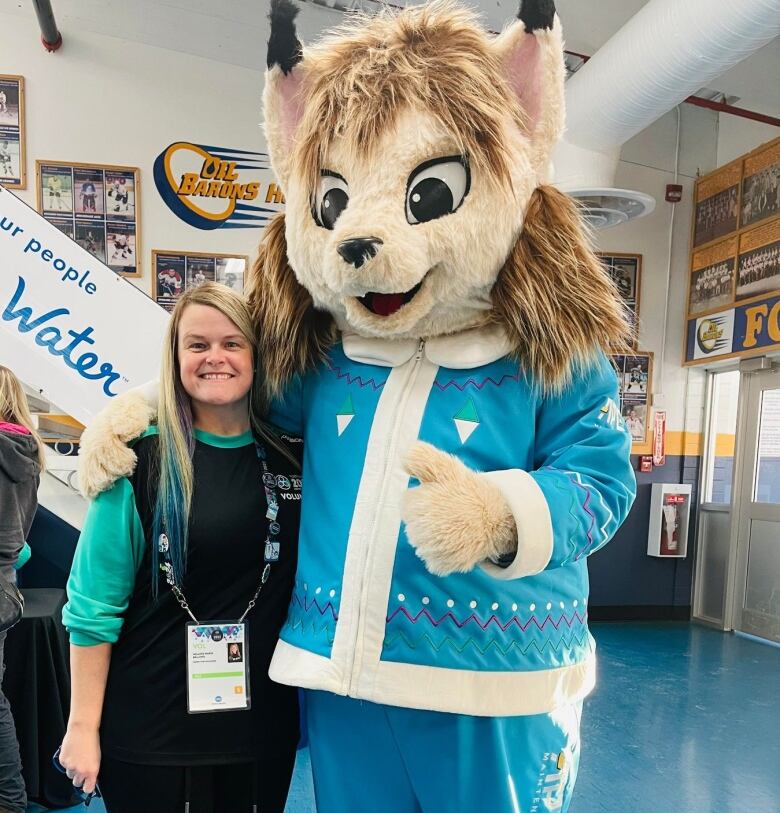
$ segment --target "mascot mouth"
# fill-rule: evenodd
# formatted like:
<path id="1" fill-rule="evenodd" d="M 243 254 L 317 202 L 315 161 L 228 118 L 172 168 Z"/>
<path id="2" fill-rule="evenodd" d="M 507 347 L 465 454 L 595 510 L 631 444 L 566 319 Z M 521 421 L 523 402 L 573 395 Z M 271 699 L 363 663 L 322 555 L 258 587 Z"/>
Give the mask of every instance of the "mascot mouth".
<path id="1" fill-rule="evenodd" d="M 391 316 L 412 300 L 422 286 L 422 281 L 406 292 L 402 293 L 387 293 L 369 292 L 364 296 L 357 299 L 368 310 L 376 315 L 383 317 Z"/>

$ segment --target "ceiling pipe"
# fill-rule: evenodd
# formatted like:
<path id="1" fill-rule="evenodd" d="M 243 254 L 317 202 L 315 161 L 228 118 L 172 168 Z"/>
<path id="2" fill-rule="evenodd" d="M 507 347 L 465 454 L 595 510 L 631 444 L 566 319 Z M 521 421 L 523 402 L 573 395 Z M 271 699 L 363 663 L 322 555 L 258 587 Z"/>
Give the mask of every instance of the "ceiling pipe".
<path id="1" fill-rule="evenodd" d="M 780 31 L 780 0 L 745 0 L 714 3 L 710 0 L 650 0 L 571 77 L 566 84 L 567 133 L 553 156 L 556 186 L 584 203 L 584 215 L 596 228 L 607 228 L 650 213 L 656 203 L 648 194 L 613 187 L 621 146 L 683 101 L 692 100 L 691 95 L 772 40 Z"/>
<path id="2" fill-rule="evenodd" d="M 51 0 L 32 0 L 38 20 L 41 33 L 41 40 L 44 47 L 48 52 L 55 52 L 62 46 L 62 37 L 57 27 L 53 12 L 51 5 Z"/>
<path id="3" fill-rule="evenodd" d="M 566 101 L 568 133 L 578 146 L 599 150 L 621 145 L 680 103 L 780 34 L 780 0 L 743 0 L 714 3 L 710 0 L 649 0 L 567 83 Z"/>
<path id="4" fill-rule="evenodd" d="M 728 114 L 771 125 L 776 127 L 780 127 L 780 118 L 775 117 L 742 108 L 726 103 L 703 98 L 696 96 L 690 96 L 685 101 L 686 103 Z"/>
<path id="5" fill-rule="evenodd" d="M 700 107 L 712 109 L 727 114 L 737 116 L 778 127 L 780 127 L 780 118 L 772 116 L 755 111 L 736 106 L 732 104 L 724 102 L 720 102 L 694 95 L 692 95 L 684 100 L 685 103 Z M 565 53 L 580 59 L 586 64 L 592 57 L 588 55 L 566 49 Z"/>

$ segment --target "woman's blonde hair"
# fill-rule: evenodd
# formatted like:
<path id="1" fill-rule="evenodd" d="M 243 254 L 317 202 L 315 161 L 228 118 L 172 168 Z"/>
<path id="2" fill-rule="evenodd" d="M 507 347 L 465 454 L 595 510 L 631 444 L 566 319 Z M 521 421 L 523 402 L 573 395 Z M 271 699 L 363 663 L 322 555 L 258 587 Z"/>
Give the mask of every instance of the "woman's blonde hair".
<path id="1" fill-rule="evenodd" d="M 38 450 L 38 460 L 41 470 L 45 469 L 45 455 L 43 443 L 37 431 L 31 415 L 27 398 L 20 382 L 13 372 L 0 364 L 0 421 L 21 425 L 28 429 L 37 444 Z"/>
<path id="2" fill-rule="evenodd" d="M 264 402 L 262 376 L 259 372 L 256 335 L 249 309 L 244 299 L 226 286 L 212 282 L 206 282 L 185 292 L 175 306 L 164 338 L 160 375 L 160 397 L 157 422 L 159 437 L 159 481 L 154 516 L 152 541 L 153 563 L 153 583 L 156 591 L 159 553 L 157 541 L 162 532 L 168 538 L 170 558 L 177 584 L 181 584 L 186 567 L 186 544 L 194 483 L 193 456 L 194 452 L 193 419 L 191 400 L 182 383 L 178 355 L 179 328 L 184 311 L 192 304 L 214 308 L 225 316 L 235 325 L 251 347 L 254 375 L 248 406 L 250 425 L 256 438 L 278 449 L 297 466 L 297 462 L 261 417 Z"/>

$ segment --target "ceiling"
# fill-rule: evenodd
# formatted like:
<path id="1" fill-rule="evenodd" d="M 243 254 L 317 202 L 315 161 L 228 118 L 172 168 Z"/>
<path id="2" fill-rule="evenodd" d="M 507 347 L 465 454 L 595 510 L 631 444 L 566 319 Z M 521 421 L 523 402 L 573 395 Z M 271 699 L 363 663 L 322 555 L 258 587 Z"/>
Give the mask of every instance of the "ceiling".
<path id="1" fill-rule="evenodd" d="M 69 32 L 87 31 L 183 52 L 208 59 L 258 70 L 264 69 L 268 0 L 52 0 L 53 9 L 67 49 Z M 591 56 L 649 0 L 557 0 L 556 4 L 563 22 L 567 49 Z M 711 88 L 739 98 L 738 106 L 780 118 L 780 81 L 766 81 L 770 77 L 780 77 L 780 39 L 778 38 L 710 84 Z M 299 28 L 303 41 L 312 40 L 324 29 L 339 24 L 343 13 L 305 1 L 301 5 Z M 499 30 L 517 14 L 517 0 L 470 0 L 480 11 L 491 30 Z M 35 20 L 31 0 L 0 0 L 0 13 L 8 13 Z M 339 0 L 360 6 L 361 0 Z M 40 47 L 36 40 L 30 47 Z M 712 0 L 719 2 L 734 2 L 730 0 Z"/>

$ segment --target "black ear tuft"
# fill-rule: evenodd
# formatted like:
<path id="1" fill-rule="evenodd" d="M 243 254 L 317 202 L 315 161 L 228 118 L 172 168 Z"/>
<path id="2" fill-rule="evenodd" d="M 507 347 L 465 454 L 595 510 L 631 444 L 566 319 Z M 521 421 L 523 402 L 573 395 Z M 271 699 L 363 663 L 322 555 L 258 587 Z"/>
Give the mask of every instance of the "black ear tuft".
<path id="1" fill-rule="evenodd" d="M 523 22 L 527 33 L 531 33 L 538 29 L 551 29 L 553 25 L 555 13 L 555 7 L 554 0 L 522 0 L 521 8 L 518 14 L 518 18 Z"/>
<path id="2" fill-rule="evenodd" d="M 297 6 L 290 0 L 271 0 L 271 9 L 269 17 L 271 31 L 268 44 L 267 61 L 267 66 L 269 70 L 275 65 L 279 65 L 285 74 L 289 74 L 302 59 L 302 47 L 297 37 L 294 22 L 299 10 Z"/>

